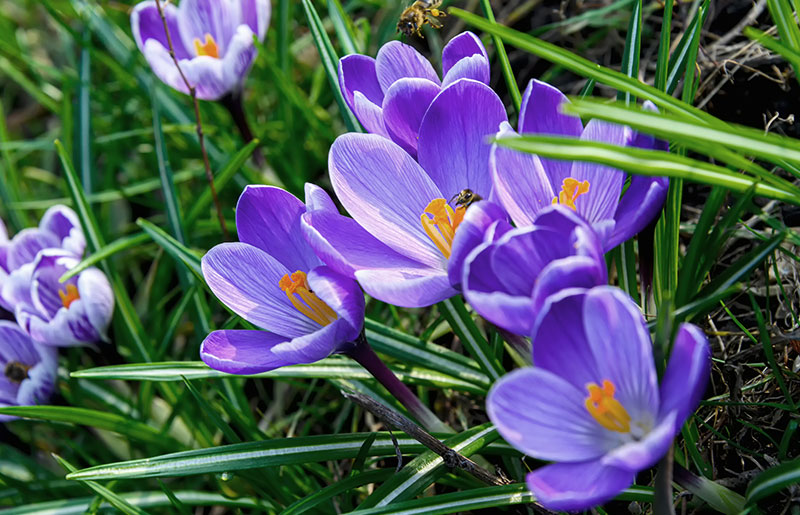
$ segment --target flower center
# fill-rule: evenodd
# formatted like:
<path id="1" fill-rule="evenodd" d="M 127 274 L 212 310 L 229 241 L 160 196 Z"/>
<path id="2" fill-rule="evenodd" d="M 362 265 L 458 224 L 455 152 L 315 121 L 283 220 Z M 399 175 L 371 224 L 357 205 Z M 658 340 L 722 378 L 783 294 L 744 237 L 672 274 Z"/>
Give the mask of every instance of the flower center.
<path id="1" fill-rule="evenodd" d="M 585 406 L 594 419 L 603 427 L 612 431 L 623 433 L 630 433 L 630 425 L 631 417 L 622 405 L 614 398 L 615 388 L 614 384 L 608 380 L 604 380 L 601 388 L 595 383 L 588 384 L 587 387 L 589 394 L 585 401 Z"/>
<path id="2" fill-rule="evenodd" d="M 553 198 L 552 203 L 555 204 L 559 203 L 568 207 L 575 211 L 576 209 L 575 200 L 582 194 L 588 193 L 590 184 L 588 180 L 581 182 L 571 177 L 570 177 L 563 180 L 562 189 L 558 196 Z"/>
<path id="3" fill-rule="evenodd" d="M 291 275 L 287 274 L 279 281 L 279 287 L 286 292 L 287 296 L 295 308 L 308 317 L 322 326 L 325 326 L 338 319 L 338 315 L 324 302 L 310 290 L 305 272 L 297 271 Z"/>
<path id="4" fill-rule="evenodd" d="M 438 198 L 432 200 L 421 215 L 421 223 L 426 233 L 446 259 L 450 257 L 452 244 L 456 229 L 463 219 L 467 206 L 463 205 L 458 206 L 454 211 L 444 198 Z"/>
<path id="5" fill-rule="evenodd" d="M 67 284 L 64 291 L 59 291 L 59 296 L 64 307 L 69 308 L 72 303 L 80 298 L 78 290 L 76 286 L 72 284 Z"/>
<path id="6" fill-rule="evenodd" d="M 206 33 L 205 36 L 205 43 L 201 42 L 200 39 L 196 38 L 193 40 L 197 56 L 209 56 L 215 58 L 219 58 L 219 53 L 217 44 L 214 39 L 210 34 Z"/>
<path id="7" fill-rule="evenodd" d="M 28 371 L 31 367 L 17 361 L 9 361 L 6 365 L 4 372 L 4 375 L 13 383 L 19 383 L 28 378 Z"/>

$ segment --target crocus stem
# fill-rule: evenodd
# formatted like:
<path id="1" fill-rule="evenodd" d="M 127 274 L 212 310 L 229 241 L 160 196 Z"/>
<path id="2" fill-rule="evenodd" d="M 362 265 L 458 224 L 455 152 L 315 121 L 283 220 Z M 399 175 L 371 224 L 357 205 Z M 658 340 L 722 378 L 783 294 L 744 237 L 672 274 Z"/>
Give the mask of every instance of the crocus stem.
<path id="1" fill-rule="evenodd" d="M 454 431 L 431 412 L 408 387 L 397 378 L 394 374 L 377 355 L 367 341 L 363 331 L 352 349 L 345 353 L 361 365 L 377 379 L 428 431 L 436 433 L 453 433 Z"/>
<path id="2" fill-rule="evenodd" d="M 254 137 L 246 117 L 243 107 L 242 97 L 240 91 L 235 91 L 226 95 L 219 100 L 220 104 L 224 106 L 229 112 L 242 137 L 246 143 L 252 141 Z M 260 147 L 256 147 L 252 155 L 257 166 L 261 169 L 266 168 L 266 160 Z"/>

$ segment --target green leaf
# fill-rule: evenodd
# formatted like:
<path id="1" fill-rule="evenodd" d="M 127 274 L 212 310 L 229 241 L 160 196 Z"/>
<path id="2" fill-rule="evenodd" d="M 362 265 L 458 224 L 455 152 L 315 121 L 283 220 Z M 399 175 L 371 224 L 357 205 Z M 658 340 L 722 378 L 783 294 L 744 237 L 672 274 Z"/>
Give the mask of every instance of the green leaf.
<path id="1" fill-rule="evenodd" d="M 506 373 L 494 354 L 488 342 L 476 325 L 466 308 L 462 300 L 457 296 L 443 301 L 439 304 L 442 314 L 447 320 L 454 332 L 459 338 L 469 353 L 478 363 L 483 371 L 493 382 Z"/>
<path id="2" fill-rule="evenodd" d="M 84 484 L 104 499 L 115 508 L 128 515 L 146 515 L 146 512 L 137 507 L 133 506 L 124 499 L 106 487 L 87 480 Z M 64 459 L 57 455 L 53 454 L 54 459 L 69 472 L 73 472 L 77 469 Z"/>
<path id="3" fill-rule="evenodd" d="M 504 45 L 501 39 L 497 35 L 493 35 L 493 40 L 506 84 L 512 99 L 516 111 L 519 112 L 521 105 L 521 95 Z M 481 0 L 481 5 L 487 20 L 492 24 L 496 24 L 492 8 L 489 0 Z"/>
<path id="4" fill-rule="evenodd" d="M 582 161 L 597 163 L 621 169 L 631 174 L 653 176 L 664 176 L 689 180 L 705 184 L 721 186 L 737 192 L 744 192 L 751 188 L 759 195 L 785 201 L 792 204 L 800 205 L 800 197 L 789 191 L 761 183 L 755 179 L 732 172 L 728 169 L 682 156 L 659 151 L 647 150 L 631 147 L 622 147 L 605 143 L 562 137 L 525 135 L 519 137 L 494 139 L 498 144 L 516 150 L 555 159 Z"/>
<path id="5" fill-rule="evenodd" d="M 372 433 L 354 433 L 352 434 L 322 435 L 278 439 L 229 445 L 169 454 L 148 458 L 95 466 L 68 475 L 66 479 L 86 480 L 157 477 L 176 477 L 219 472 L 229 472 L 248 469 L 356 458 L 364 441 Z M 391 438 L 387 432 L 380 432 L 369 450 L 370 456 L 395 456 L 395 448 Z M 394 433 L 403 454 L 421 453 L 426 449 L 423 445 L 402 433 Z M 494 443 L 484 451 L 489 454 L 518 455 L 508 444 Z"/>
<path id="6" fill-rule="evenodd" d="M 202 271 L 198 254 L 179 242 L 160 228 L 148 221 L 140 218 L 136 222 L 153 240 L 157 244 L 167 252 L 170 256 L 182 263 L 198 277 L 203 280 Z"/>
<path id="7" fill-rule="evenodd" d="M 155 445 L 164 448 L 180 448 L 180 444 L 169 436 L 146 424 L 133 420 L 128 417 L 112 413 L 83 408 L 67 406 L 14 406 L 0 407 L 0 414 L 51 422 L 84 425 L 114 432 L 139 441 Z"/>
<path id="8" fill-rule="evenodd" d="M 59 278 L 59 282 L 63 282 L 77 275 L 84 270 L 95 265 L 119 252 L 136 247 L 150 240 L 150 236 L 144 232 L 122 237 L 104 246 L 81 260 L 80 263 L 66 272 Z"/>
<path id="9" fill-rule="evenodd" d="M 351 491 L 363 485 L 381 482 L 387 480 L 397 472 L 393 469 L 379 469 L 358 473 L 345 479 L 336 482 L 293 503 L 280 513 L 283 515 L 298 515 L 308 512 L 326 501 L 341 494 Z"/>

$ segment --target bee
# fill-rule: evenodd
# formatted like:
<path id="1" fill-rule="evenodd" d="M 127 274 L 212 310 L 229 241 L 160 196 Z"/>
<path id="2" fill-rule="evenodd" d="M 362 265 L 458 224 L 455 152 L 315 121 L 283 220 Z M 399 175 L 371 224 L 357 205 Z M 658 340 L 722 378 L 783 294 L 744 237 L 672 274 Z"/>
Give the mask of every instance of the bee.
<path id="1" fill-rule="evenodd" d="M 28 374 L 28 370 L 32 367 L 29 367 L 17 361 L 9 361 L 6 365 L 4 372 L 5 376 L 13 383 L 17 383 L 18 384 L 29 377 Z"/>
<path id="2" fill-rule="evenodd" d="M 455 206 L 462 206 L 466 208 L 470 206 L 473 203 L 484 199 L 477 194 L 472 191 L 471 189 L 465 188 L 458 193 L 452 197 L 448 203 L 455 201 Z"/>
<path id="3" fill-rule="evenodd" d="M 403 11 L 399 19 L 397 27 L 397 32 L 402 32 L 405 36 L 409 37 L 415 34 L 420 37 L 425 37 L 421 34 L 421 30 L 424 25 L 428 24 L 437 29 L 442 27 L 442 23 L 436 18 L 445 17 L 446 13 L 437 7 L 441 6 L 442 0 L 415 0 L 412 4 Z"/>

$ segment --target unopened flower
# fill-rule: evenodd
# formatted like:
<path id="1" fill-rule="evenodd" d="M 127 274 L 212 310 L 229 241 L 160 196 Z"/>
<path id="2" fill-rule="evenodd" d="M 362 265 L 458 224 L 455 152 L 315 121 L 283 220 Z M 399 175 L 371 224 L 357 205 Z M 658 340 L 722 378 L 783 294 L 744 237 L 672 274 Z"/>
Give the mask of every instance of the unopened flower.
<path id="1" fill-rule="evenodd" d="M 303 219 L 309 240 L 324 261 L 339 272 L 356 278 L 367 293 L 380 300 L 404 307 L 427 306 L 456 294 L 461 281 L 461 268 L 468 252 L 483 240 L 483 229 L 505 215 L 501 208 L 489 202 L 475 202 L 468 206 L 457 204 L 458 195 L 465 190 L 483 199 L 491 199 L 492 189 L 488 168 L 489 146 L 486 140 L 506 117 L 505 110 L 498 96 L 484 83 L 462 78 L 441 91 L 431 103 L 421 123 L 417 162 L 396 143 L 376 134 L 344 134 L 333 143 L 329 156 L 329 172 L 336 195 L 353 219 L 346 218 L 334 212 L 306 214 Z"/>
<path id="2" fill-rule="evenodd" d="M 58 205 L 48 209 L 41 219 L 38 228 L 25 228 L 8 241 L 5 226 L 0 221 L 0 307 L 13 312 L 15 306 L 4 292 L 12 276 L 30 276 L 33 267 L 33 263 L 40 251 L 47 248 L 62 249 L 78 257 L 82 256 L 85 248 L 85 238 L 76 214 L 69 207 Z"/>
<path id="3" fill-rule="evenodd" d="M 0 319 L 0 407 L 34 405 L 46 402 L 52 394 L 56 378 L 57 360 L 57 350 L 51 347 L 38 345 L 15 323 Z M 16 417 L 0 415 L 0 422 L 7 421 Z"/>
<path id="4" fill-rule="evenodd" d="M 667 194 L 668 179 L 664 177 L 631 176 L 629 185 L 623 194 L 627 174 L 619 170 L 594 163 L 551 160 L 494 145 L 492 151 L 491 165 L 497 197 L 517 226 L 531 225 L 542 210 L 553 203 L 559 203 L 573 209 L 591 224 L 601 237 L 605 251 L 609 250 L 630 238 L 647 226 L 660 211 Z M 625 126 L 592 120 L 584 128 L 579 118 L 561 113 L 560 105 L 568 100 L 559 90 L 545 83 L 533 79 L 527 88 L 523 98 L 519 121 L 519 133 L 552 134 L 620 145 L 652 149 L 665 149 L 666 142 L 638 133 Z M 505 124 L 497 137 L 512 137 L 516 135 L 509 125 Z M 652 103 L 645 106 L 653 109 Z"/>
<path id="5" fill-rule="evenodd" d="M 533 328 L 533 322 L 549 296 L 569 287 L 592 287 L 607 283 L 607 270 L 600 241 L 589 225 L 568 208 L 556 205 L 544 209 L 536 219 L 535 224 L 527 227 L 513 228 L 504 220 L 499 220 L 490 226 L 483 243 L 474 249 L 466 259 L 462 286 L 465 297 L 476 312 L 499 327 L 520 335 L 529 336 Z"/>
<path id="6" fill-rule="evenodd" d="M 391 41 L 382 46 L 375 58 L 354 53 L 340 59 L 338 70 L 340 87 L 350 108 L 367 131 L 392 139 L 413 156 L 417 155 L 418 137 L 422 120 L 431 102 L 442 89 L 462 78 L 474 79 L 485 84 L 489 84 L 490 68 L 487 53 L 479 38 L 471 32 L 465 32 L 453 38 L 444 48 L 442 54 L 442 64 L 444 77 L 441 81 L 429 61 L 412 47 L 399 41 Z M 458 108 L 469 111 L 475 107 L 463 105 Z"/>
<path id="7" fill-rule="evenodd" d="M 635 303 L 621 290 L 608 286 L 600 286 L 590 289 L 568 289 L 550 297 L 537 320 L 533 335 L 533 367 L 516 370 L 495 383 L 487 399 L 488 414 L 504 438 L 519 450 L 538 459 L 557 462 L 537 469 L 527 475 L 527 484 L 539 502 L 548 509 L 572 511 L 587 509 L 608 501 L 632 484 L 637 472 L 652 466 L 667 452 L 675 435 L 697 405 L 707 383 L 710 365 L 710 351 L 706 337 L 698 327 L 686 323 L 679 327 L 667 368 L 659 386 L 652 355 L 652 346 L 646 324 Z"/>
<path id="8" fill-rule="evenodd" d="M 162 0 L 161 4 L 166 20 L 173 49 L 180 68 L 190 85 L 194 87 L 198 98 L 206 100 L 217 100 L 241 87 L 257 53 L 254 37 L 263 42 L 269 22 L 270 14 L 270 0 L 182 0 L 177 8 L 173 3 Z M 134 39 L 158 78 L 171 87 L 183 93 L 190 93 L 169 52 L 169 46 L 163 24 L 155 0 L 149 0 L 136 5 L 131 15 L 131 23 Z"/>
<path id="9" fill-rule="evenodd" d="M 26 266 L 12 274 L 3 288 L 4 297 L 13 305 L 16 318 L 19 324 L 37 343 L 50 346 L 71 346 L 84 345 L 107 340 L 106 332 L 112 318 L 114 307 L 114 298 L 110 283 L 103 272 L 91 266 L 61 284 L 60 277 L 79 263 L 79 257 L 62 249 L 46 249 L 39 252 L 30 267 Z"/>
<path id="10" fill-rule="evenodd" d="M 306 185 L 306 205 L 289 193 L 279 188 L 267 186 L 247 186 L 237 203 L 236 222 L 240 242 L 218 244 L 203 257 L 202 268 L 205 279 L 213 292 L 227 307 L 249 322 L 265 330 L 217 330 L 208 335 L 201 347 L 201 356 L 204 362 L 214 369 L 233 374 L 253 374 L 288 365 L 315 362 L 334 353 L 350 350 L 361 333 L 364 317 L 364 296 L 355 281 L 339 274 L 321 262 L 305 239 L 300 226 L 301 217 L 308 209 L 335 210 L 335 206 L 321 189 L 312 185 Z"/>

